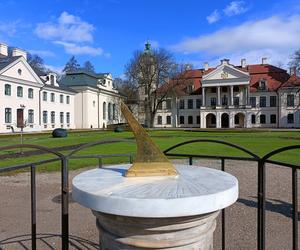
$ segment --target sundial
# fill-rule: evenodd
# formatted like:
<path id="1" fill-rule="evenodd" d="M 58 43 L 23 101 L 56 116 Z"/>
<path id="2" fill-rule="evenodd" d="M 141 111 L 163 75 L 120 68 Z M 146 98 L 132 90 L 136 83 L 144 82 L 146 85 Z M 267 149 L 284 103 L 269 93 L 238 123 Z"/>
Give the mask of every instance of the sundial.
<path id="1" fill-rule="evenodd" d="M 213 239 L 217 216 L 220 210 L 233 204 L 238 199 L 238 182 L 235 177 L 227 173 L 217 170 L 204 167 L 181 165 L 173 165 L 165 156 L 138 122 L 125 104 L 121 102 L 121 110 L 135 136 L 137 144 L 137 153 L 133 164 L 127 164 L 113 165 L 83 172 L 74 178 L 72 195 L 75 201 L 92 210 L 96 218 L 99 231 L 100 249 L 104 250 L 131 249 L 180 249 L 190 250 L 194 249 L 207 250 L 212 249 Z"/>

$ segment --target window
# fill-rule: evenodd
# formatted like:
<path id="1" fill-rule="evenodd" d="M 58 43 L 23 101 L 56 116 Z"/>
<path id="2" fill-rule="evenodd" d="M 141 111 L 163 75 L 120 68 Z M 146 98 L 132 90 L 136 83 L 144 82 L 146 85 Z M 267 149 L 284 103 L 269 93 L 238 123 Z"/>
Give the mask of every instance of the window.
<path id="1" fill-rule="evenodd" d="M 188 116 L 188 124 L 193 124 L 193 116 Z"/>
<path id="2" fill-rule="evenodd" d="M 292 94 L 288 94 L 287 97 L 287 107 L 294 107 L 294 95 Z"/>
<path id="3" fill-rule="evenodd" d="M 66 123 L 69 124 L 70 122 L 70 113 L 68 111 L 66 114 Z"/>
<path id="4" fill-rule="evenodd" d="M 196 123 L 199 124 L 200 124 L 200 116 L 197 116 L 196 119 Z"/>
<path id="5" fill-rule="evenodd" d="M 62 112 L 60 112 L 60 123 L 63 124 L 64 122 L 64 113 Z"/>
<path id="6" fill-rule="evenodd" d="M 276 100 L 276 96 L 270 96 L 270 107 L 276 107 L 277 105 Z"/>
<path id="7" fill-rule="evenodd" d="M 43 101 L 47 101 L 47 92 L 43 92 Z"/>
<path id="8" fill-rule="evenodd" d="M 162 124 L 162 116 L 157 116 L 157 124 L 160 125 Z"/>
<path id="9" fill-rule="evenodd" d="M 12 121 L 12 109 L 10 108 L 5 108 L 5 123 L 11 123 Z"/>
<path id="10" fill-rule="evenodd" d="M 266 90 L 266 81 L 265 80 L 261 80 L 259 83 L 259 90 L 264 90 L 262 91 Z"/>
<path id="11" fill-rule="evenodd" d="M 196 99 L 196 108 L 199 109 L 201 108 L 202 102 L 201 104 L 201 99 Z"/>
<path id="12" fill-rule="evenodd" d="M 158 107 L 157 105 L 158 110 L 162 110 L 162 102 L 158 103 Z"/>
<path id="13" fill-rule="evenodd" d="M 188 109 L 193 109 L 193 99 L 188 99 Z"/>
<path id="14" fill-rule="evenodd" d="M 209 100 L 211 100 L 211 106 L 216 106 L 216 99 L 217 98 L 213 97 Z"/>
<path id="15" fill-rule="evenodd" d="M 116 112 L 116 104 L 113 104 L 112 108 L 113 106 L 113 120 L 116 120 L 117 119 Z"/>
<path id="16" fill-rule="evenodd" d="M 55 94 L 53 93 L 51 93 L 51 98 L 50 96 L 51 102 L 55 102 Z"/>
<path id="17" fill-rule="evenodd" d="M 180 117 L 179 122 L 180 124 L 184 124 L 184 116 L 180 116 L 179 119 Z"/>
<path id="18" fill-rule="evenodd" d="M 266 107 L 266 97 L 265 96 L 261 96 L 260 99 L 260 107 Z"/>
<path id="19" fill-rule="evenodd" d="M 34 89 L 30 88 L 28 90 L 28 97 L 29 99 L 33 99 L 33 90 Z"/>
<path id="20" fill-rule="evenodd" d="M 69 104 L 70 104 L 70 96 L 66 96 L 66 103 Z"/>
<path id="21" fill-rule="evenodd" d="M 64 101 L 63 95 L 60 95 L 60 103 L 63 103 Z"/>
<path id="22" fill-rule="evenodd" d="M 275 124 L 276 122 L 276 114 L 271 114 L 270 117 L 270 122 L 271 124 Z"/>
<path id="23" fill-rule="evenodd" d="M 287 117 L 287 123 L 290 124 L 294 123 L 294 115 L 292 114 L 288 114 Z"/>
<path id="24" fill-rule="evenodd" d="M 47 111 L 43 111 L 43 122 L 44 124 L 48 123 L 48 112 Z"/>
<path id="25" fill-rule="evenodd" d="M 222 92 L 227 92 L 227 90 L 228 92 L 227 87 L 222 87 L 221 91 L 222 89 Z"/>
<path id="26" fill-rule="evenodd" d="M 111 113 L 112 109 L 112 106 L 110 102 L 108 105 L 108 120 L 112 120 L 112 111 Z"/>
<path id="27" fill-rule="evenodd" d="M 171 99 L 167 99 L 166 102 L 166 109 L 171 109 L 172 107 L 172 100 Z"/>
<path id="28" fill-rule="evenodd" d="M 233 88 L 233 92 L 239 92 L 239 86 L 234 86 Z"/>
<path id="29" fill-rule="evenodd" d="M 260 124 L 265 124 L 266 122 L 266 117 L 263 113 L 261 116 L 260 114 Z"/>
<path id="30" fill-rule="evenodd" d="M 34 123 L 34 110 L 30 109 L 28 111 L 28 123 Z"/>
<path id="31" fill-rule="evenodd" d="M 166 124 L 170 125 L 171 123 L 171 116 L 167 116 L 166 119 Z"/>
<path id="32" fill-rule="evenodd" d="M 189 93 L 189 94 L 193 92 L 193 85 L 188 85 L 187 88 L 187 93 Z"/>
<path id="33" fill-rule="evenodd" d="M 234 106 L 239 106 L 239 97 L 235 97 L 233 98 L 234 104 Z"/>
<path id="34" fill-rule="evenodd" d="M 252 114 L 251 117 L 251 123 L 254 124 L 256 123 L 256 115 Z"/>
<path id="35" fill-rule="evenodd" d="M 228 104 L 228 99 L 226 95 L 225 94 L 222 98 L 222 104 L 223 106 L 227 106 Z"/>
<path id="36" fill-rule="evenodd" d="M 51 113 L 51 123 L 54 124 L 55 122 L 55 113 L 53 110 Z"/>
<path id="37" fill-rule="evenodd" d="M 216 87 L 212 87 L 211 89 L 211 93 L 216 93 Z"/>
<path id="38" fill-rule="evenodd" d="M 5 84 L 5 95 L 10 96 L 11 96 L 11 85 L 7 84 Z"/>
<path id="39" fill-rule="evenodd" d="M 106 102 L 103 102 L 103 118 L 105 121 L 106 117 Z"/>
<path id="40" fill-rule="evenodd" d="M 256 106 L 256 97 L 250 97 L 250 104 L 252 108 L 255 108 Z"/>
<path id="41" fill-rule="evenodd" d="M 19 97 L 23 97 L 23 87 L 19 86 L 17 88 L 17 96 Z"/>
<path id="42" fill-rule="evenodd" d="M 184 100 L 180 100 L 179 105 L 179 109 L 184 109 L 185 107 L 185 101 Z"/>

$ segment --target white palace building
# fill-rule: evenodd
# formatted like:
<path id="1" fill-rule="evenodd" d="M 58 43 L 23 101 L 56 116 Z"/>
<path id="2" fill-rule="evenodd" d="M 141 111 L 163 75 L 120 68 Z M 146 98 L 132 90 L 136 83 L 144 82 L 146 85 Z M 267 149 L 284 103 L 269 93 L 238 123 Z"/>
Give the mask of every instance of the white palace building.
<path id="1" fill-rule="evenodd" d="M 111 123 L 118 123 L 120 120 L 120 115 L 116 107 L 121 97 L 118 92 L 113 86 L 111 74 L 107 73 L 103 74 L 94 74 L 81 71 L 66 74 L 60 81 L 57 81 L 57 77 L 55 73 L 50 73 L 46 74 L 33 69 L 27 62 L 27 53 L 20 49 L 14 48 L 9 56 L 7 44 L 0 43 L 0 133 L 7 133 L 20 131 L 17 120 L 18 113 L 22 112 L 24 131 L 28 132 L 48 130 L 52 130 L 55 128 L 78 129 L 99 128 L 104 128 Z"/>
<path id="2" fill-rule="evenodd" d="M 267 59 L 263 58 L 260 64 L 247 65 L 245 58 L 241 60 L 241 65 L 236 66 L 231 64 L 228 59 L 221 60 L 221 64 L 211 69 L 206 62 L 204 69 L 196 69 L 186 71 L 183 76 L 185 82 L 180 84 L 169 83 L 171 88 L 166 87 L 165 89 L 172 89 L 172 94 L 168 94 L 167 100 L 163 102 L 160 106 L 155 119 L 155 127 L 182 127 L 205 128 L 256 128 L 260 127 L 271 128 L 300 128 L 300 79 L 296 74 L 296 70 L 292 68 L 288 74 L 286 70 L 274 66 L 267 63 Z"/>

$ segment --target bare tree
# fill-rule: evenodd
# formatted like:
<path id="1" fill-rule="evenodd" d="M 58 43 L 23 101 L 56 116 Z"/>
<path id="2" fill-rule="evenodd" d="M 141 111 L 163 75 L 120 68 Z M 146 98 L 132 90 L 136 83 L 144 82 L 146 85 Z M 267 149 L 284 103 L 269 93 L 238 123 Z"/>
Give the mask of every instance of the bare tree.
<path id="1" fill-rule="evenodd" d="M 291 67 L 296 67 L 296 71 L 297 71 L 299 75 L 300 71 L 300 49 L 299 49 L 295 51 L 291 58 L 291 62 L 290 60 L 289 65 Z"/>
<path id="2" fill-rule="evenodd" d="M 184 66 L 176 63 L 171 53 L 164 49 L 152 50 L 148 48 L 146 43 L 146 47 L 145 51 L 136 51 L 131 59 L 125 68 L 125 74 L 128 80 L 127 86 L 133 90 L 133 92 L 137 91 L 139 100 L 139 105 L 143 108 L 145 115 L 145 122 L 148 127 L 153 127 L 154 122 L 154 118 L 161 103 L 166 100 L 166 98 L 174 93 L 175 85 L 182 83 L 179 76 L 183 74 Z"/>

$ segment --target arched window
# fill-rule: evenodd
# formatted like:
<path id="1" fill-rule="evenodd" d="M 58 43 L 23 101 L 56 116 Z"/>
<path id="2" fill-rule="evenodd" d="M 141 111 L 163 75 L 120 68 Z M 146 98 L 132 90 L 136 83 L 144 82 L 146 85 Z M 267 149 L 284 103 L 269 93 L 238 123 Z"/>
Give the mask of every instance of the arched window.
<path id="1" fill-rule="evenodd" d="M 28 123 L 34 123 L 34 110 L 30 109 L 28 111 Z"/>
<path id="2" fill-rule="evenodd" d="M 105 121 L 106 117 L 106 102 L 103 102 L 103 118 Z"/>
<path id="3" fill-rule="evenodd" d="M 23 97 L 23 87 L 19 86 L 17 88 L 17 96 L 19 97 Z"/>
<path id="4" fill-rule="evenodd" d="M 111 113 L 112 109 L 112 106 L 110 102 L 108 105 L 108 120 L 112 120 L 112 111 Z"/>
<path id="5" fill-rule="evenodd" d="M 7 84 L 5 84 L 5 95 L 6 95 L 10 96 L 11 94 L 11 85 Z"/>
<path id="6" fill-rule="evenodd" d="M 116 117 L 116 104 L 113 104 L 113 120 L 114 120 L 118 119 Z"/>
<path id="7" fill-rule="evenodd" d="M 5 123 L 11 123 L 12 121 L 12 109 L 10 108 L 5 108 Z"/>

